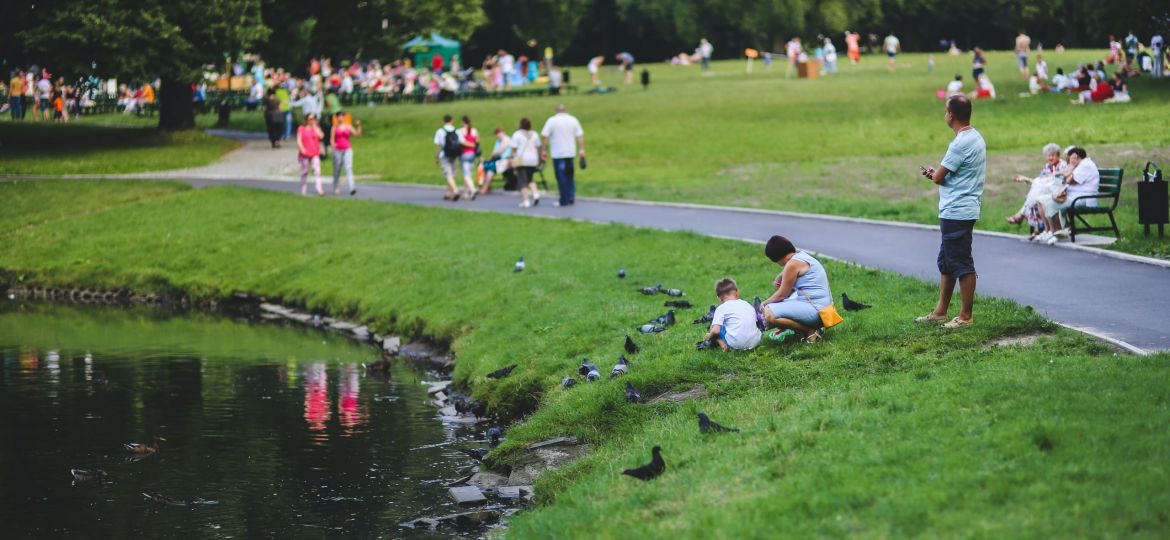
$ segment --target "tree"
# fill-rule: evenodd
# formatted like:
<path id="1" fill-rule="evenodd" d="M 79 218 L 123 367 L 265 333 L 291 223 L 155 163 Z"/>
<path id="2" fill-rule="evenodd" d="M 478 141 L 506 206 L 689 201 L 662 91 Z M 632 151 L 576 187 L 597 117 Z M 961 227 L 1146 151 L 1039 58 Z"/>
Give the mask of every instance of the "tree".
<path id="1" fill-rule="evenodd" d="M 222 62 L 226 52 L 244 50 L 268 38 L 269 30 L 261 21 L 260 0 L 202 0 L 198 2 L 158 0 L 57 0 L 35 10 L 32 23 L 20 35 L 29 48 L 41 55 L 43 63 L 74 73 L 94 73 L 100 76 L 130 77 L 145 80 L 159 79 L 159 128 L 171 130 L 190 129 L 195 127 L 191 85 L 200 80 L 204 66 Z"/>

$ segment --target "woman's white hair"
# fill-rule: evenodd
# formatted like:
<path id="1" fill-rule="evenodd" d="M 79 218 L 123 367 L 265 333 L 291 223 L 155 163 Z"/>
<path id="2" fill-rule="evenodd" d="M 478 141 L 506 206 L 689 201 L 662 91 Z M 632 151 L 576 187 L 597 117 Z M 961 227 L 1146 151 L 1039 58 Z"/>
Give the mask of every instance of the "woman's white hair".
<path id="1" fill-rule="evenodd" d="M 1061 151 L 1061 147 L 1055 143 L 1047 143 L 1043 148 L 1043 154 L 1046 156 L 1053 154 L 1060 155 Z"/>

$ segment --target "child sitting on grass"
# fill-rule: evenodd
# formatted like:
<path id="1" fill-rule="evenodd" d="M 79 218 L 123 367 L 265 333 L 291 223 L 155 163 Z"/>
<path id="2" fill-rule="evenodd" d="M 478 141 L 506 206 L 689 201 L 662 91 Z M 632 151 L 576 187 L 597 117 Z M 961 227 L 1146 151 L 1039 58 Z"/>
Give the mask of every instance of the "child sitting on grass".
<path id="1" fill-rule="evenodd" d="M 756 312 L 753 306 L 745 300 L 740 299 L 736 282 L 730 278 L 724 278 L 715 283 L 715 292 L 721 303 L 716 309 L 706 339 L 718 344 L 724 352 L 730 349 L 747 350 L 758 346 L 762 334 L 756 324 Z"/>

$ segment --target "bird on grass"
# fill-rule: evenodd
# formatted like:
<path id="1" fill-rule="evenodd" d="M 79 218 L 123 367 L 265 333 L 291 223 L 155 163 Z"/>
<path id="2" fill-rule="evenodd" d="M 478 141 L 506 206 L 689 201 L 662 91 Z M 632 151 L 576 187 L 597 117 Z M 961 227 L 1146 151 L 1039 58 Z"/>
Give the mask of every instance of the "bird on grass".
<path id="1" fill-rule="evenodd" d="M 80 469 L 74 468 L 69 471 L 74 479 L 73 484 L 94 482 L 102 483 L 107 474 L 105 471 L 98 469 Z"/>
<path id="2" fill-rule="evenodd" d="M 627 381 L 626 386 L 626 400 L 631 403 L 642 403 L 643 399 L 641 395 L 637 390 L 632 384 L 631 382 Z"/>
<path id="3" fill-rule="evenodd" d="M 159 436 L 154 436 L 151 443 L 130 443 L 124 444 L 124 448 L 128 451 L 137 456 L 143 457 L 155 454 L 159 449 L 159 443 L 165 441 L 165 439 Z"/>
<path id="4" fill-rule="evenodd" d="M 627 359 L 624 355 L 620 355 L 617 364 L 614 365 L 611 371 L 611 377 L 613 377 L 626 374 L 628 369 L 629 363 Z"/>
<path id="5" fill-rule="evenodd" d="M 678 297 L 685 296 L 685 292 L 680 289 L 671 288 L 673 289 L 663 289 L 659 291 L 662 293 L 671 296 Z"/>
<path id="6" fill-rule="evenodd" d="M 209 500 L 197 497 L 185 498 L 167 496 L 157 493 L 150 493 L 142 492 L 143 496 L 148 500 L 162 504 L 173 506 L 189 507 L 207 505 L 215 505 L 220 503 L 214 500 Z"/>
<path id="7" fill-rule="evenodd" d="M 693 306 L 689 301 L 685 300 L 672 300 L 670 301 L 666 301 L 664 304 L 665 307 L 673 307 L 677 308 L 684 309 L 692 308 Z"/>
<path id="8" fill-rule="evenodd" d="M 572 387 L 577 384 L 577 380 L 570 376 L 565 376 L 561 382 L 561 386 L 567 389 Z"/>
<path id="9" fill-rule="evenodd" d="M 629 335 L 626 335 L 624 347 L 627 354 L 636 354 L 640 350 L 639 346 L 635 344 Z"/>
<path id="10" fill-rule="evenodd" d="M 624 279 L 626 276 L 626 272 L 624 268 L 620 268 L 618 271 L 617 276 L 620 279 Z"/>
<path id="11" fill-rule="evenodd" d="M 739 432 L 738 429 L 723 426 L 709 419 L 709 417 L 704 413 L 700 412 L 697 414 L 698 418 L 699 428 L 701 433 L 716 433 Z"/>
<path id="12" fill-rule="evenodd" d="M 864 304 L 853 300 L 848 297 L 846 293 L 842 293 L 842 302 L 843 306 L 846 311 L 858 311 L 872 307 L 871 305 Z"/>
<path id="13" fill-rule="evenodd" d="M 600 379 L 600 372 L 596 365 L 589 361 L 588 358 L 584 358 L 579 370 L 580 374 L 586 377 L 587 380 L 592 382 Z"/>
<path id="14" fill-rule="evenodd" d="M 654 324 L 646 324 L 639 327 L 639 332 L 643 334 L 654 334 L 663 332 L 667 329 L 662 326 Z"/>
<path id="15" fill-rule="evenodd" d="M 676 321 L 674 310 L 670 309 L 664 314 L 649 321 L 649 324 L 655 325 L 668 326 L 673 325 Z"/>
<path id="16" fill-rule="evenodd" d="M 521 272 L 526 269 L 526 264 L 523 256 L 520 256 L 518 260 L 514 266 L 514 272 Z"/>
<path id="17" fill-rule="evenodd" d="M 692 324 L 704 324 L 712 322 L 714 317 L 714 313 L 716 309 L 716 305 L 710 305 L 709 310 L 706 314 L 694 320 Z"/>
<path id="18" fill-rule="evenodd" d="M 471 449 L 462 449 L 461 451 L 465 454 L 477 461 L 482 461 L 486 455 L 490 452 L 490 449 L 484 448 L 475 448 Z"/>
<path id="19" fill-rule="evenodd" d="M 486 435 L 489 441 L 490 448 L 495 448 L 500 444 L 503 433 L 502 429 L 498 427 L 492 427 L 487 430 Z"/>
<path id="20" fill-rule="evenodd" d="M 716 346 L 710 339 L 705 339 L 695 343 L 695 349 L 701 351 L 710 349 Z"/>
<path id="21" fill-rule="evenodd" d="M 500 379 L 508 377 L 513 370 L 517 367 L 517 364 L 514 364 L 491 372 L 486 375 L 487 379 L 488 378 Z"/>
<path id="22" fill-rule="evenodd" d="M 623 475 L 627 475 L 644 481 L 655 478 L 663 473 L 665 469 L 665 464 L 661 456 L 660 446 L 654 446 L 652 449 L 652 459 L 650 463 L 636 468 L 627 469 L 622 472 Z"/>
<path id="23" fill-rule="evenodd" d="M 655 295 L 662 291 L 662 284 L 660 283 L 652 287 L 646 287 L 641 289 L 640 292 L 645 295 Z"/>

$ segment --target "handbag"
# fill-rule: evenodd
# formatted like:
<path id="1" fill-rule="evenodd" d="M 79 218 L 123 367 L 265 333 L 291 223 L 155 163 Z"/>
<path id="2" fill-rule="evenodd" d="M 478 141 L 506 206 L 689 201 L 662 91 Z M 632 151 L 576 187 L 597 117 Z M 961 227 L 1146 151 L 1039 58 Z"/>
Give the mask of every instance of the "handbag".
<path id="1" fill-rule="evenodd" d="M 803 290 L 798 290 L 801 293 L 817 312 L 821 320 L 823 328 L 828 329 L 844 321 L 843 319 L 832 304 L 818 310 L 815 305 Z"/>
<path id="2" fill-rule="evenodd" d="M 1062 189 L 1061 191 L 1053 195 L 1052 196 L 1053 201 L 1064 204 L 1067 201 L 1068 197 L 1067 189 Z"/>
<path id="3" fill-rule="evenodd" d="M 526 135 L 526 143 L 524 147 L 517 151 L 516 155 L 510 158 L 509 163 L 509 169 L 515 169 L 523 166 L 522 157 L 524 153 L 533 142 L 533 135 L 536 135 L 530 130 Z"/>

